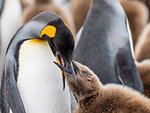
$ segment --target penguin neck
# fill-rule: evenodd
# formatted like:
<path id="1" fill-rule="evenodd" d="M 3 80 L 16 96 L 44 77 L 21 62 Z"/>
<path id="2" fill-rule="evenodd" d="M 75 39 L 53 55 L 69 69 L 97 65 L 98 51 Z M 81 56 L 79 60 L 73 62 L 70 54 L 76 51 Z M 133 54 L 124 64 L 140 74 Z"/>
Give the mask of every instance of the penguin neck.
<path id="1" fill-rule="evenodd" d="M 37 4 L 50 3 L 53 1 L 51 0 L 35 0 L 36 5 Z"/>

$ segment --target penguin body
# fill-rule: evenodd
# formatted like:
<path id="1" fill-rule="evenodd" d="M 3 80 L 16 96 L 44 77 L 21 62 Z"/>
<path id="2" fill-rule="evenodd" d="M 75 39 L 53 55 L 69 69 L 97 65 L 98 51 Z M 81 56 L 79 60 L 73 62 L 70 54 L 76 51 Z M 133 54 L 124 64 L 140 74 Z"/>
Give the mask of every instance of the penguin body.
<path id="1" fill-rule="evenodd" d="M 44 113 L 71 113 L 70 94 L 69 90 L 67 85 L 65 90 L 63 90 L 62 78 L 61 71 L 57 69 L 53 62 L 57 59 L 60 61 L 58 57 L 59 53 L 62 59 L 70 58 L 70 54 L 72 53 L 74 45 L 74 40 L 71 33 L 67 27 L 59 17 L 55 14 L 51 12 L 43 12 L 35 17 L 18 30 L 12 39 L 8 47 L 6 55 L 5 65 L 5 69 L 3 75 L 2 85 L 1 89 L 2 89 L 1 95 L 2 99 L 1 101 L 2 105 L 2 113 L 6 113 L 11 109 L 13 113 L 33 113 L 37 112 Z M 65 47 L 69 48 L 64 50 Z"/>
<path id="2" fill-rule="evenodd" d="M 73 59 L 89 67 L 100 78 L 103 84 L 112 83 L 123 84 L 134 88 L 139 91 L 143 92 L 143 88 L 141 80 L 133 59 L 133 57 L 131 53 L 131 48 L 129 40 L 130 36 L 129 37 L 129 32 L 127 27 L 127 23 L 126 16 L 118 0 L 113 1 L 103 0 L 100 1 L 96 0 L 92 0 L 92 2 L 90 10 L 83 26 L 83 29 L 79 40 L 74 51 L 73 55 Z"/>
<path id="3" fill-rule="evenodd" d="M 56 61 L 56 60 L 53 54 L 46 41 L 35 42 L 31 40 L 32 41 L 27 41 L 22 44 L 20 49 L 19 56 L 19 70 L 17 84 L 18 88 L 24 104 L 25 109 L 27 113 L 50 113 L 54 112 L 61 113 L 71 113 L 70 97 L 70 93 L 67 85 L 63 91 L 62 87 L 62 76 L 60 71 L 55 65 L 52 61 Z"/>
<path id="4" fill-rule="evenodd" d="M 148 97 L 150 98 L 150 60 L 145 60 L 141 62 L 136 62 L 136 65 L 141 77 L 143 83 L 144 89 L 144 94 Z"/>
<path id="5" fill-rule="evenodd" d="M 143 95 L 136 91 L 131 88 L 124 86 L 115 84 L 111 84 L 103 85 L 96 75 L 87 67 L 77 62 L 74 62 L 75 71 L 77 74 L 77 79 L 78 83 L 79 84 L 75 85 L 72 74 L 70 72 L 69 68 L 65 68 L 56 63 L 64 72 L 68 85 L 73 94 L 74 94 L 78 97 L 78 101 L 79 101 L 77 106 L 73 112 L 74 113 L 135 113 L 133 112 L 140 113 L 150 113 L 150 99 L 149 99 Z"/>

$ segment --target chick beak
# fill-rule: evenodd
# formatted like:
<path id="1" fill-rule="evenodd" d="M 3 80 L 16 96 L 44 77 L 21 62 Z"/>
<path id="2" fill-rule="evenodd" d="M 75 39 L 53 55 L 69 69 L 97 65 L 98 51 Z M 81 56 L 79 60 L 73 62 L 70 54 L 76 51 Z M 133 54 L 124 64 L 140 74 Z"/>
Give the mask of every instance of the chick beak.
<path id="1" fill-rule="evenodd" d="M 61 70 L 73 75 L 73 76 L 75 83 L 76 87 L 77 85 L 77 80 L 75 72 L 72 61 L 71 61 L 67 64 L 69 64 L 67 69 L 66 67 L 65 67 L 61 65 L 56 62 L 54 62 Z"/>

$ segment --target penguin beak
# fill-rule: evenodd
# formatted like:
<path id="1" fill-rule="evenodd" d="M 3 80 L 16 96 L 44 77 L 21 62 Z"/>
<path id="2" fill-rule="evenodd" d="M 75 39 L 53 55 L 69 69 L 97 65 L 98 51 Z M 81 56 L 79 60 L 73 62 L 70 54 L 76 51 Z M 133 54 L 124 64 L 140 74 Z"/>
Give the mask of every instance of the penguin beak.
<path id="1" fill-rule="evenodd" d="M 75 69 L 73 65 L 73 62 L 70 60 L 68 64 L 69 64 L 70 70 L 71 68 L 72 73 L 75 83 L 76 87 L 77 85 L 77 80 L 76 76 Z"/>
<path id="2" fill-rule="evenodd" d="M 73 65 L 73 64 L 76 65 L 71 61 L 69 62 L 68 63 L 68 68 L 65 67 L 56 62 L 54 62 L 61 70 L 73 75 L 73 76 L 75 83 L 76 87 L 77 86 L 77 82 L 76 73 L 74 73 L 78 71 L 76 70 L 75 69 Z"/>
<path id="3" fill-rule="evenodd" d="M 63 65 L 67 65 L 62 63 L 64 63 L 62 60 L 64 59 L 61 59 L 60 55 L 56 54 L 56 58 L 57 64 L 58 64 L 62 66 Z M 65 88 L 65 77 L 63 71 L 61 70 L 62 77 L 63 81 L 63 91 Z"/>

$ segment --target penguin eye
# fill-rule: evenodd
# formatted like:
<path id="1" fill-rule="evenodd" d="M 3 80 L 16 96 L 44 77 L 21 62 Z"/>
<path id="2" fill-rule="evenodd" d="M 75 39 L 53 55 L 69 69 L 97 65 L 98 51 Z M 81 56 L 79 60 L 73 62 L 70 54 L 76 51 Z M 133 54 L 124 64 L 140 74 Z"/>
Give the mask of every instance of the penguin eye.
<path id="1" fill-rule="evenodd" d="M 82 73 L 84 76 L 88 76 L 88 73 L 84 71 L 82 71 Z"/>

